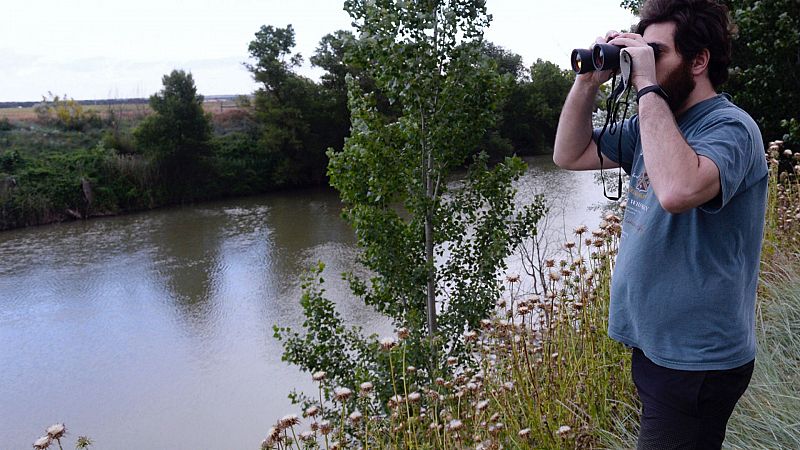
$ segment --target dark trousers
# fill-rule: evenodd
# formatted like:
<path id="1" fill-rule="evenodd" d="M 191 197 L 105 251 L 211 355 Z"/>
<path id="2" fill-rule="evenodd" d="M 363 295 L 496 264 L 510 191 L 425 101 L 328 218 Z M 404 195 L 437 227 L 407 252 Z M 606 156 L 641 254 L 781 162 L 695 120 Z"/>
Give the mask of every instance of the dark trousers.
<path id="1" fill-rule="evenodd" d="M 749 384 L 754 366 L 754 361 L 733 369 L 725 370 L 689 371 L 670 369 L 657 365 L 647 358 L 640 349 L 634 348 L 632 358 L 632 376 L 642 403 L 640 429 L 637 450 L 664 450 L 668 449 L 695 450 L 720 449 L 725 436 L 727 422 L 736 404 Z"/>

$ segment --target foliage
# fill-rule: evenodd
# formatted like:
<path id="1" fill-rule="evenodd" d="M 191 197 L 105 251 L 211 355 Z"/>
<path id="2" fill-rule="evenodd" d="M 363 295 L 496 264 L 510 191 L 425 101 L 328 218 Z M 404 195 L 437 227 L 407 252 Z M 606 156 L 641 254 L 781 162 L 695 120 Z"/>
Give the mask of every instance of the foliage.
<path id="1" fill-rule="evenodd" d="M 503 109 L 503 119 L 500 134 L 510 140 L 515 151 L 525 154 L 550 152 L 555 138 L 555 133 L 562 106 L 574 80 L 574 73 L 570 70 L 561 70 L 556 64 L 538 59 L 530 68 L 528 76 L 516 82 Z"/>
<path id="2" fill-rule="evenodd" d="M 562 261 L 548 260 L 544 293 L 537 295 L 521 292 L 523 281 L 519 275 L 507 275 L 507 295 L 493 307 L 491 319 L 482 320 L 480 329 L 464 333 L 466 351 L 475 358 L 475 365 L 431 381 L 409 362 L 411 343 L 400 335 L 398 341 L 369 342 L 358 350 L 389 360 L 388 371 L 362 380 L 363 384 L 339 384 L 327 374 L 314 373 L 314 380 L 320 384 L 321 397 L 312 401 L 304 413 L 310 422 L 310 430 L 295 434 L 295 416 L 284 416 L 270 431 L 261 448 L 313 448 L 324 439 L 325 448 L 420 448 L 424 449 L 473 448 L 533 448 L 550 449 L 602 447 L 609 431 L 618 425 L 631 427 L 636 418 L 635 390 L 629 375 L 629 350 L 606 337 L 610 281 L 621 229 L 619 216 L 606 215 L 604 224 L 590 236 L 586 227 L 575 229 L 576 242 L 566 242 Z M 341 354 L 336 347 L 330 349 L 331 365 L 343 364 L 357 370 L 349 355 Z M 382 393 L 388 384 L 389 396 Z M 454 357 L 447 364 L 457 364 Z"/>
<path id="3" fill-rule="evenodd" d="M 202 194 L 202 184 L 201 179 L 208 175 L 203 159 L 209 152 L 209 140 L 211 136 L 210 115 L 203 110 L 203 96 L 198 94 L 191 74 L 181 70 L 174 70 L 162 78 L 163 88 L 160 92 L 151 96 L 149 102 L 155 114 L 145 118 L 134 132 L 136 142 L 146 155 L 155 162 L 160 172 L 162 183 L 169 192 L 163 194 L 179 201 L 193 200 Z"/>
<path id="4" fill-rule="evenodd" d="M 152 207 L 152 199 L 148 193 L 152 184 L 149 166 L 134 157 L 118 155 L 102 146 L 87 150 L 79 150 L 69 153 L 55 153 L 34 159 L 23 158 L 19 153 L 4 154 L 2 171 L 0 171 L 0 229 L 17 227 L 118 212 L 122 210 L 132 210 Z"/>
<path id="5" fill-rule="evenodd" d="M 319 183 L 323 181 L 326 163 L 325 150 L 343 139 L 341 120 L 337 122 L 331 112 L 335 107 L 335 103 L 330 102 L 320 86 L 307 79 L 292 72 L 293 68 L 300 65 L 302 61 L 301 55 L 291 53 L 295 44 L 294 29 L 289 25 L 283 29 L 270 26 L 262 26 L 249 46 L 250 56 L 257 62 L 246 65 L 253 74 L 255 80 L 262 85 L 255 94 L 255 108 L 257 120 L 261 127 L 258 145 L 262 148 L 262 153 L 268 156 L 271 172 L 269 177 L 279 185 L 299 185 L 309 181 Z"/>
<path id="6" fill-rule="evenodd" d="M 101 120 L 95 112 L 85 109 L 81 104 L 65 95 L 62 97 L 48 93 L 50 98 L 44 97 L 41 103 L 37 104 L 34 109 L 41 123 L 53 125 L 63 130 L 70 131 L 82 131 L 90 127 L 97 127 L 101 126 Z"/>
<path id="7" fill-rule="evenodd" d="M 513 247 L 528 233 L 543 207 L 540 200 L 523 207 L 514 204 L 511 184 L 526 167 L 515 157 L 489 168 L 485 156 L 470 159 L 495 117 L 494 112 L 508 86 L 490 59 L 481 54 L 481 30 L 489 21 L 482 1 L 403 2 L 349 0 L 344 6 L 356 23 L 360 36 L 350 56 L 398 110 L 398 117 L 384 115 L 377 106 L 376 93 L 365 93 L 352 75 L 348 83 L 352 128 L 342 153 L 328 151 L 330 179 L 345 204 L 344 218 L 354 227 L 362 252 L 359 260 L 373 276 L 367 280 L 348 274 L 351 290 L 407 334 L 402 360 L 416 368 L 419 378 L 430 380 L 449 370 L 441 362 L 450 355 L 466 365 L 471 358 L 465 350 L 462 332 L 475 328 L 490 313 L 503 288 L 496 279 Z M 289 328 L 276 328 L 276 337 L 284 341 L 284 359 L 309 371 L 325 370 L 334 382 L 353 387 L 363 379 L 378 380 L 378 409 L 391 393 L 390 373 L 401 361 L 377 352 L 375 340 L 362 337 L 359 329 L 346 329 L 318 284 L 306 286 L 304 336 Z M 454 170 L 470 164 L 470 169 L 459 179 L 453 179 Z"/>
<path id="8" fill-rule="evenodd" d="M 800 79 L 797 75 L 800 71 L 800 3 L 795 0 L 758 1 L 754 0 L 726 0 L 733 13 L 734 19 L 738 27 L 738 36 L 734 42 L 732 79 L 725 88 L 733 94 L 735 102 L 753 116 L 759 124 L 765 137 L 777 137 L 789 131 L 788 124 L 782 124 L 783 119 L 800 118 Z M 793 139 L 791 135 L 784 139 Z M 793 141 L 796 146 L 800 141 Z"/>

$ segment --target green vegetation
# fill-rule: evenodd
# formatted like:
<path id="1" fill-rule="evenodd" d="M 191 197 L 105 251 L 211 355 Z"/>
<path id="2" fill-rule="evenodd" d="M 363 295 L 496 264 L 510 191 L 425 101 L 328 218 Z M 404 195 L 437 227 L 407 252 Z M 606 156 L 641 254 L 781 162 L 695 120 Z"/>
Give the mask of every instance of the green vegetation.
<path id="1" fill-rule="evenodd" d="M 468 352 L 474 356 L 476 364 L 461 368 L 455 357 L 447 361 L 456 370 L 431 382 L 407 358 L 413 347 L 406 329 L 398 329 L 398 337 L 371 341 L 365 349 L 389 361 L 390 372 L 375 379 L 362 379 L 360 384 L 340 384 L 323 372 L 312 375 L 320 387 L 320 396 L 303 406 L 309 430 L 300 432 L 300 418 L 295 415 L 284 416 L 268 432 L 261 448 L 438 448 L 530 448 L 553 449 L 576 448 L 636 448 L 639 406 L 629 374 L 630 352 L 606 336 L 609 285 L 621 229 L 618 216 L 607 214 L 599 229 L 589 234 L 585 226 L 574 230 L 575 240 L 564 242 L 565 254 L 560 260 L 543 260 L 545 277 L 538 294 L 520 292 L 525 280 L 517 275 L 506 276 L 507 289 L 489 318 L 482 321 L 481 329 L 462 334 Z M 758 355 L 753 379 L 729 423 L 725 447 L 755 449 L 798 448 L 800 405 L 796 387 L 800 379 L 800 256 L 798 245 L 800 238 L 800 165 L 792 173 L 779 170 L 784 160 L 800 162 L 800 154 L 785 150 L 780 142 L 770 145 L 770 191 L 757 316 Z M 377 390 L 390 380 L 389 398 Z"/>
<path id="2" fill-rule="evenodd" d="M 330 155 L 343 151 L 345 139 L 350 133 L 347 78 L 349 74 L 363 94 L 370 94 L 379 113 L 392 121 L 403 114 L 403 101 L 387 91 L 388 84 L 375 79 L 364 58 L 352 57 L 367 40 L 357 39 L 351 32 L 339 30 L 323 37 L 310 62 L 326 71 L 318 83 L 294 73 L 303 58 L 294 52 L 295 34 L 291 24 L 284 27 L 261 26 L 248 48 L 252 61 L 247 66 L 260 86 L 254 94 L 230 109 L 202 112 L 202 96 L 197 94 L 192 75 L 178 70 L 164 76 L 164 89 L 150 98 L 149 108 L 141 104 L 107 104 L 105 109 L 84 105 L 66 96 L 48 95 L 26 115 L 12 109 L 0 110 L 0 213 L 0 230 L 72 219 L 106 215 L 208 199 L 261 193 L 276 189 L 327 183 L 328 149 L 334 149 Z M 520 56 L 484 41 L 478 49 L 468 49 L 483 54 L 482 61 L 501 80 L 485 94 L 493 97 L 492 120 L 486 123 L 480 139 L 463 148 L 465 164 L 483 150 L 494 164 L 512 155 L 549 152 L 556 120 L 574 75 L 548 62 L 538 61 L 530 68 L 523 67 Z"/>
<path id="3" fill-rule="evenodd" d="M 526 206 L 514 205 L 512 183 L 525 170 L 521 160 L 511 157 L 489 169 L 486 155 L 472 157 L 495 119 L 494 112 L 510 81 L 499 74 L 491 59 L 483 54 L 480 39 L 488 18 L 481 2 L 453 2 L 396 4 L 349 1 L 345 5 L 362 36 L 351 57 L 393 107 L 387 114 L 379 111 L 375 93 L 365 94 L 358 80 L 348 77 L 352 132 L 340 153 L 330 149 L 329 177 L 345 204 L 344 217 L 353 227 L 362 250 L 360 262 L 371 274 L 369 281 L 348 274 L 352 292 L 407 332 L 403 361 L 418 368 L 416 378 L 431 381 L 449 371 L 444 363 L 449 356 L 466 365 L 471 359 L 460 333 L 477 328 L 493 306 L 502 289 L 496 278 L 510 252 L 530 231 L 544 210 L 540 200 Z M 302 301 L 306 315 L 304 336 L 288 328 L 276 328 L 276 337 L 285 341 L 284 359 L 310 371 L 325 370 L 332 381 L 352 386 L 365 379 L 376 380 L 377 407 L 392 395 L 391 370 L 398 361 L 375 352 L 376 341 L 362 336 L 359 329 L 346 329 L 330 301 L 325 299 L 313 273 Z M 467 168 L 466 178 L 451 181 L 454 169 Z"/>

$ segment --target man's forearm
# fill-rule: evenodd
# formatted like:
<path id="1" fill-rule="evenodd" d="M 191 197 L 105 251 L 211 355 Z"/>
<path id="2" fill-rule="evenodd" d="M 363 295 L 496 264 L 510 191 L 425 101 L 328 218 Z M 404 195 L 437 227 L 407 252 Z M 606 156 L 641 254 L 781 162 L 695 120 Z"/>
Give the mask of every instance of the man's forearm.
<path id="1" fill-rule="evenodd" d="M 561 167 L 570 169 L 570 164 L 580 158 L 590 142 L 593 130 L 592 121 L 592 114 L 599 86 L 593 82 L 578 79 L 573 85 L 567 97 L 559 119 L 554 146 L 554 162 Z"/>
<path id="2" fill-rule="evenodd" d="M 639 104 L 639 120 L 642 144 L 642 151 L 647 172 L 655 194 L 664 209 L 673 213 L 680 213 L 708 201 L 719 192 L 719 173 L 713 162 L 698 155 L 686 141 L 678 127 L 667 103 L 657 95 L 650 94 L 642 97 Z"/>

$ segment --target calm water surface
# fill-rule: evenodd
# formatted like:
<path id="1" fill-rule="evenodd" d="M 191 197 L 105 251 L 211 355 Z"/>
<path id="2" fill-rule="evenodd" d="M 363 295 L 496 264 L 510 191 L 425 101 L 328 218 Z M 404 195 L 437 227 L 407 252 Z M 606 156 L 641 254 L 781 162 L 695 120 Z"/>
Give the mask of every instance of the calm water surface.
<path id="1" fill-rule="evenodd" d="M 285 397 L 291 389 L 311 390 L 310 376 L 280 361 L 281 347 L 272 337 L 273 324 L 300 326 L 302 319 L 299 281 L 305 269 L 320 260 L 326 263 L 326 289 L 347 321 L 381 334 L 390 331 L 379 317 L 350 296 L 339 274 L 352 268 L 356 253 L 353 232 L 339 217 L 341 206 L 334 191 L 317 189 L 232 200 L 117 217 L 4 232 L 0 233 L 0 450 L 27 449 L 50 423 L 65 422 L 70 433 L 66 446 L 71 447 L 79 434 L 91 436 L 97 449 L 256 449 L 271 424 L 282 415 L 297 411 Z M 547 157 L 528 159 L 531 168 L 519 183 L 520 201 L 543 192 L 552 204 L 553 233 L 562 235 L 580 223 L 596 226 L 598 213 L 587 208 L 604 200 L 590 173 L 572 173 L 556 169 Z M 510 259 L 510 271 L 521 271 L 517 258 Z"/>

